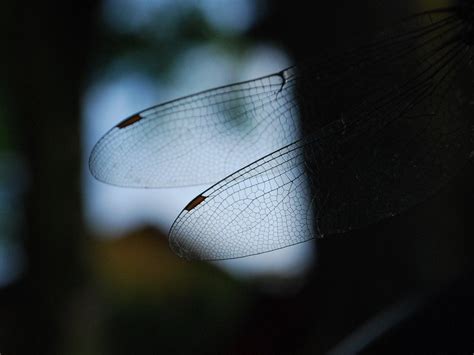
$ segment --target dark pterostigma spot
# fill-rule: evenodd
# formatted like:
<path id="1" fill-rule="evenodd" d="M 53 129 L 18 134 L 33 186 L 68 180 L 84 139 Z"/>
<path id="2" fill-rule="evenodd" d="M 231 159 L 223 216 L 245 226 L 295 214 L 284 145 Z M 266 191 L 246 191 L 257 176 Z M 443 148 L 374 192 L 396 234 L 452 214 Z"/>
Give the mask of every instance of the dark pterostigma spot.
<path id="1" fill-rule="evenodd" d="M 138 114 L 136 114 L 124 120 L 117 125 L 118 129 L 122 129 L 131 125 L 137 122 L 143 118 Z"/>
<path id="2" fill-rule="evenodd" d="M 188 204 L 184 209 L 187 211 L 191 211 L 193 209 L 201 203 L 207 198 L 207 196 L 199 195 L 190 202 Z"/>

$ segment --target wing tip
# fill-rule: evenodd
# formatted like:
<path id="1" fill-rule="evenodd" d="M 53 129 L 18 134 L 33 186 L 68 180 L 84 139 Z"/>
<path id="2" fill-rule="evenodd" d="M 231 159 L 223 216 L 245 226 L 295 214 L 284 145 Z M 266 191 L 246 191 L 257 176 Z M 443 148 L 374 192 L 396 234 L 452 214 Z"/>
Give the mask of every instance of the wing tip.
<path id="1" fill-rule="evenodd" d="M 97 152 L 96 154 L 97 148 L 97 147 L 100 141 L 94 145 L 94 146 L 89 156 L 88 163 L 88 168 L 90 173 L 95 179 L 99 180 L 99 179 L 95 163 Z"/>
<path id="2" fill-rule="evenodd" d="M 169 245 L 171 250 L 179 257 L 188 261 L 190 260 L 197 259 L 192 257 L 194 255 L 181 245 L 177 239 L 170 236 L 169 239 Z"/>

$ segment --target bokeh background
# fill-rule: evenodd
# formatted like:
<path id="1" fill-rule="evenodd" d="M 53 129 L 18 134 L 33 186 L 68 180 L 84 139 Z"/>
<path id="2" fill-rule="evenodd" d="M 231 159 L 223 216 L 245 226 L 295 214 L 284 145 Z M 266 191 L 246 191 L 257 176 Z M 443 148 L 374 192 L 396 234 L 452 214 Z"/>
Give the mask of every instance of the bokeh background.
<path id="1" fill-rule="evenodd" d="M 473 348 L 474 314 L 472 300 L 473 170 L 471 164 L 435 196 L 403 214 L 364 229 L 254 257 L 218 263 L 184 262 L 169 250 L 165 234 L 184 205 L 207 186 L 182 189 L 148 190 L 117 188 L 95 181 L 88 172 L 87 160 L 93 145 L 109 128 L 131 114 L 150 105 L 212 87 L 272 73 L 298 61 L 352 45 L 400 17 L 421 10 L 446 5 L 449 1 L 320 1 L 309 4 L 285 1 L 219 0 L 87 0 L 73 5 L 65 2 L 3 1 L 0 7 L 2 49 L 0 95 L 0 354 L 235 354 L 352 353 L 363 348 L 366 353 L 399 353 L 408 348 L 414 353 L 450 353 Z"/>

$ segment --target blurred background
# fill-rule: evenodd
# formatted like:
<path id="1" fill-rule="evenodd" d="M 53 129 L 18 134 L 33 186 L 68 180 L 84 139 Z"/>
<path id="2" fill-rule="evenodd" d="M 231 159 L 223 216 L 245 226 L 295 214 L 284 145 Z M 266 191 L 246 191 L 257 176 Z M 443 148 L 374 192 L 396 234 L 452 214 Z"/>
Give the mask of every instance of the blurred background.
<path id="1" fill-rule="evenodd" d="M 474 351 L 474 323 L 472 278 L 473 234 L 473 170 L 471 164 L 434 197 L 407 212 L 364 229 L 254 257 L 218 263 L 185 262 L 170 252 L 165 234 L 182 208 L 207 186 L 180 189 L 148 190 L 118 188 L 95 181 L 90 175 L 86 163 L 94 143 L 120 120 L 148 106 L 198 91 L 275 72 L 301 60 L 347 46 L 399 18 L 415 12 L 449 4 L 445 1 L 323 1 L 307 4 L 275 0 L 85 0 L 78 4 L 4 1 L 0 6 L 3 48 L 0 91 L 0 331 L 0 354 L 196 354 L 353 353 L 363 349 L 368 353 L 399 353 L 409 347 L 415 353 L 455 353 L 461 350 Z"/>

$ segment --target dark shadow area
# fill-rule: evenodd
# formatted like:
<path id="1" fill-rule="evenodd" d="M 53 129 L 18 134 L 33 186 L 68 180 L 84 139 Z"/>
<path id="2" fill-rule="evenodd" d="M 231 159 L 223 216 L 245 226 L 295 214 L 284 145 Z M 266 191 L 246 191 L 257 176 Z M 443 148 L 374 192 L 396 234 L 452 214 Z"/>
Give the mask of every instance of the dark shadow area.
<path id="1" fill-rule="evenodd" d="M 438 193 L 396 217 L 386 219 L 367 227 L 344 233 L 330 235 L 317 242 L 318 260 L 311 275 L 311 280 L 302 292 L 290 299 L 262 301 L 250 323 L 256 323 L 260 333 L 245 332 L 241 339 L 251 336 L 260 352 L 277 353 L 290 353 L 296 349 L 304 353 L 325 353 L 333 349 L 337 353 L 351 353 L 366 350 L 371 353 L 453 353 L 468 352 L 472 349 L 473 313 L 469 297 L 472 293 L 473 224 L 470 215 L 473 207 L 472 164 L 468 163 L 456 177 L 448 182 Z M 294 56 L 305 62 L 309 56 L 317 58 L 321 53 L 352 46 L 357 42 L 360 34 L 370 37 L 377 33 L 377 28 L 410 11 L 401 3 L 375 5 L 349 2 L 339 2 L 333 5 L 322 3 L 318 5 L 318 13 L 325 15 L 317 18 L 310 6 L 287 6 L 287 2 L 277 2 L 273 14 L 259 32 L 268 35 L 275 32 L 284 39 Z M 303 117 L 304 123 L 311 128 L 313 117 Z M 414 299 L 419 300 L 409 307 L 397 307 Z M 339 95 L 345 95 L 343 86 Z"/>

